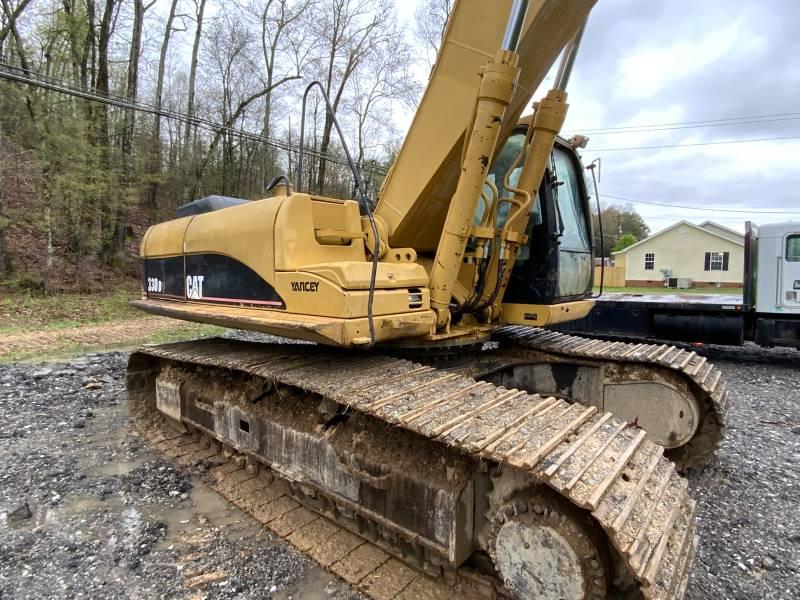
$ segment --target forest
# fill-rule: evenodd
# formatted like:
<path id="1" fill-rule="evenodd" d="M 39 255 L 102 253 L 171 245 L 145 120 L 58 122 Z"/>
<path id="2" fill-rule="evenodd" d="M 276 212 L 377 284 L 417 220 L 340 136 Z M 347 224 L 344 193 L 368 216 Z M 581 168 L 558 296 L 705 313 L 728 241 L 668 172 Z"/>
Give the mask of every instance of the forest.
<path id="1" fill-rule="evenodd" d="M 430 0 L 419 8 L 413 31 L 400 23 L 392 0 L 0 0 L 0 280 L 30 289 L 89 291 L 110 285 L 109 276 L 135 276 L 138 239 L 149 224 L 170 217 L 179 204 L 211 193 L 251 199 L 263 197 L 269 181 L 278 174 L 295 174 L 301 124 L 300 106 L 305 85 L 315 80 L 322 84 L 353 156 L 374 194 L 402 138 L 397 116 L 412 113 L 434 54 L 439 35 L 445 22 L 449 0 Z M 305 126 L 303 187 L 318 193 L 349 197 L 353 181 L 331 118 L 319 93 L 310 93 Z"/>

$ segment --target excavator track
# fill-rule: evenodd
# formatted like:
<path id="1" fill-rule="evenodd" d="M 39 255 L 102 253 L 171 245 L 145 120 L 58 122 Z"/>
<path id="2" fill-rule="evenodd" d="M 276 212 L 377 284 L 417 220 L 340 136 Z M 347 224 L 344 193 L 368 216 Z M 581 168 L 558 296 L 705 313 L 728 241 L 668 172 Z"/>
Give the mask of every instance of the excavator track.
<path id="1" fill-rule="evenodd" d="M 705 465 L 718 447 L 725 425 L 730 404 L 727 387 L 720 370 L 696 353 L 668 345 L 608 341 L 571 335 L 546 329 L 520 326 L 506 326 L 495 331 L 492 339 L 502 344 L 497 354 L 516 360 L 543 358 L 550 363 L 594 365 L 598 367 L 611 366 L 613 372 L 623 366 L 632 369 L 625 377 L 634 381 L 644 381 L 649 378 L 679 388 L 684 396 L 698 407 L 699 422 L 691 438 L 685 444 L 666 450 L 667 456 L 676 463 L 680 471 Z"/>
<path id="2" fill-rule="evenodd" d="M 466 555 L 457 538 L 465 530 L 463 518 L 447 539 L 410 528 L 368 508 L 370 497 L 392 493 L 391 479 L 407 485 L 401 475 L 370 470 L 341 454 L 336 468 L 358 480 L 356 498 L 349 498 L 331 481 L 316 480 L 311 470 L 287 464 L 306 449 L 323 464 L 317 445 L 335 438 L 338 424 L 349 418 L 368 420 L 373 426 L 385 428 L 387 446 L 399 441 L 425 445 L 424 456 L 434 458 L 430 471 L 444 483 L 433 482 L 436 504 L 429 510 L 450 506 L 439 502 L 463 465 L 491 483 L 482 495 L 476 488 L 466 523 L 485 517 L 484 535 L 470 540 L 498 561 L 514 560 L 502 546 L 505 523 L 548 520 L 564 524 L 561 514 L 577 511 L 604 537 L 601 553 L 614 563 L 615 582 L 623 581 L 626 593 L 659 600 L 683 597 L 696 550 L 695 503 L 688 496 L 687 483 L 643 430 L 590 407 L 497 386 L 405 360 L 296 344 L 263 344 L 215 339 L 143 348 L 131 355 L 127 377 L 132 425 L 168 456 L 190 465 L 216 464 L 210 473 L 221 493 L 372 598 L 492 598 L 512 595 L 494 573 L 463 566 Z M 272 405 L 285 406 L 295 419 L 316 407 L 335 406 L 332 416 L 309 435 L 282 429 L 279 436 L 269 436 Z M 514 482 L 542 489 L 527 501 Z M 586 598 L 601 598 L 602 580 L 584 594 Z M 413 447 L 390 447 L 386 455 L 402 455 Z M 587 568 L 600 568 L 600 556 L 589 559 Z M 517 581 L 505 571 L 500 574 L 507 583 Z M 436 521 L 436 533 L 448 524 Z"/>

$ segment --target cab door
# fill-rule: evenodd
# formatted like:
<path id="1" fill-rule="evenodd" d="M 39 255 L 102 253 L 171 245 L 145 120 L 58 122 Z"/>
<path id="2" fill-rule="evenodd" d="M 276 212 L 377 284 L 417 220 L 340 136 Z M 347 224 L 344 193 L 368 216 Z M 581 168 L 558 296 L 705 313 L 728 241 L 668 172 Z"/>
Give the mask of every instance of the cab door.
<path id="1" fill-rule="evenodd" d="M 780 273 L 778 279 L 777 304 L 790 311 L 800 313 L 800 231 L 786 234 L 783 239 L 782 255 L 780 259 Z"/>
<path id="2" fill-rule="evenodd" d="M 574 151 L 563 142 L 557 141 L 540 189 L 535 208 L 527 227 L 528 245 L 522 248 L 515 263 L 504 299 L 506 303 L 549 305 L 585 299 L 591 295 L 593 279 L 593 256 L 591 222 L 591 214 L 580 161 Z"/>

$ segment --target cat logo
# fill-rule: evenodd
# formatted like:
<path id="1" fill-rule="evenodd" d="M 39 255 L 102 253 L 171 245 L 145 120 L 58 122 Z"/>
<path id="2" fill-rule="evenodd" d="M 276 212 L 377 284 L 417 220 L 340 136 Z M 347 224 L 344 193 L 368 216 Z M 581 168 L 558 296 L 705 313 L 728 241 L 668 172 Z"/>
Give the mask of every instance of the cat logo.
<path id="1" fill-rule="evenodd" d="M 307 281 L 291 281 L 291 287 L 293 292 L 318 292 L 319 282 Z"/>
<path id="2" fill-rule="evenodd" d="M 194 299 L 201 299 L 203 296 L 203 286 L 204 276 L 200 275 L 194 276 L 186 276 L 186 292 L 187 298 Z"/>

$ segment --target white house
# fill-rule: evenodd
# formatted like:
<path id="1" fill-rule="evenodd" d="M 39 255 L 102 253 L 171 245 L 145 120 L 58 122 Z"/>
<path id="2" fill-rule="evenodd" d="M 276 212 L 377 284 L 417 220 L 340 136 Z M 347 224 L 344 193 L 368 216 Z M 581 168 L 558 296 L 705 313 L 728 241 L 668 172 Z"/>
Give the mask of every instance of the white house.
<path id="1" fill-rule="evenodd" d="M 691 279 L 693 287 L 741 287 L 743 282 L 744 236 L 736 231 L 710 221 L 698 225 L 685 221 L 680 221 L 613 255 L 617 267 L 625 269 L 625 286 L 630 287 L 662 286 L 665 277 Z"/>

